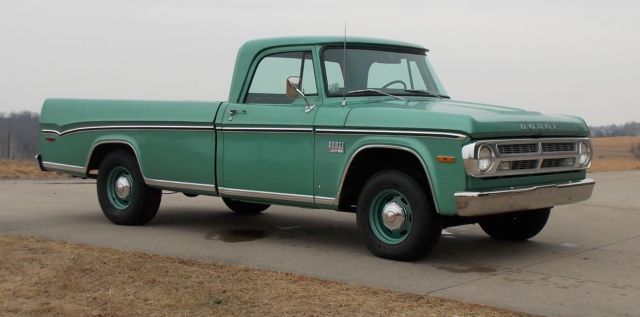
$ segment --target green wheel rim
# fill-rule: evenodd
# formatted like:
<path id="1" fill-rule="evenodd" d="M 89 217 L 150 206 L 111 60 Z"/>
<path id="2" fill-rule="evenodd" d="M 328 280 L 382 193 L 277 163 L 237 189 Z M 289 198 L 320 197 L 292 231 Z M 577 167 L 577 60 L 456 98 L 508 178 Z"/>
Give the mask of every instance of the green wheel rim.
<path id="1" fill-rule="evenodd" d="M 372 231 L 377 238 L 384 243 L 393 245 L 401 243 L 407 238 L 411 230 L 412 220 L 412 211 L 411 206 L 405 196 L 397 190 L 389 189 L 380 192 L 374 197 L 369 208 L 369 221 Z M 404 214 L 404 220 L 397 228 L 391 229 L 385 224 L 383 211 L 385 210 L 385 206 L 388 206 L 394 203 L 401 207 Z"/>
<path id="2" fill-rule="evenodd" d="M 111 170 L 107 178 L 107 182 L 106 186 L 107 190 L 107 195 L 110 202 L 113 207 L 120 210 L 125 209 L 130 206 L 132 194 L 132 185 L 130 188 L 129 194 L 125 197 L 118 196 L 116 184 L 118 180 L 122 178 L 126 179 L 130 183 L 128 184 L 133 185 L 133 180 L 130 172 L 124 167 L 118 166 Z"/>

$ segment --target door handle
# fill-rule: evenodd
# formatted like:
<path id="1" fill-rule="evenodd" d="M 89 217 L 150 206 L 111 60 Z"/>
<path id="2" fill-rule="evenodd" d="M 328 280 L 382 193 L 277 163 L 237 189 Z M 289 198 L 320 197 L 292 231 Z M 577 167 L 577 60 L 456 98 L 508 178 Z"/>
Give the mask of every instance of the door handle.
<path id="1" fill-rule="evenodd" d="M 246 110 L 230 109 L 228 111 L 229 117 L 229 121 L 232 121 L 234 116 L 237 114 L 246 114 L 247 112 Z"/>

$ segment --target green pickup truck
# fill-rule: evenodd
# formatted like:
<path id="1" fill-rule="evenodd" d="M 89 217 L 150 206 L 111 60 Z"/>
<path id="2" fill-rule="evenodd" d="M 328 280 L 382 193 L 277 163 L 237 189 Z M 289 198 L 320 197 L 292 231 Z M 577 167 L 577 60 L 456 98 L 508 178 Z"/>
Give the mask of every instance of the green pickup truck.
<path id="1" fill-rule="evenodd" d="M 439 81 L 421 45 L 388 40 L 353 37 L 290 37 L 248 41 L 239 49 L 227 102 L 89 100 L 47 99 L 42 107 L 39 162 L 41 169 L 97 179 L 97 194 L 104 215 L 118 225 L 141 225 L 151 221 L 159 207 L 163 189 L 191 195 L 219 196 L 230 209 L 241 214 L 258 214 L 274 204 L 355 212 L 359 231 L 368 249 L 377 256 L 400 260 L 415 260 L 432 250 L 445 227 L 476 223 L 492 238 L 525 241 L 543 230 L 553 206 L 589 200 L 595 183 L 585 175 L 593 153 L 587 125 L 580 117 L 532 112 L 521 109 L 452 100 Z"/>

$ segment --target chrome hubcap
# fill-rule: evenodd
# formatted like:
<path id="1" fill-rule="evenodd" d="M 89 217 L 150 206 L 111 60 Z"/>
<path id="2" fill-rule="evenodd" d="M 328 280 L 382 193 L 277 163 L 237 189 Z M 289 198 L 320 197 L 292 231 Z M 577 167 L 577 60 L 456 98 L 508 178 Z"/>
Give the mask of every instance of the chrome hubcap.
<path id="1" fill-rule="evenodd" d="M 118 177 L 115 183 L 116 195 L 121 199 L 125 199 L 129 197 L 131 190 L 131 184 L 128 178 L 124 176 L 119 176 L 121 177 Z"/>
<path id="2" fill-rule="evenodd" d="M 382 212 L 382 216 L 383 224 L 386 228 L 393 231 L 403 228 L 405 221 L 406 217 L 406 213 L 403 207 L 398 203 L 394 201 L 390 201 L 384 205 Z"/>

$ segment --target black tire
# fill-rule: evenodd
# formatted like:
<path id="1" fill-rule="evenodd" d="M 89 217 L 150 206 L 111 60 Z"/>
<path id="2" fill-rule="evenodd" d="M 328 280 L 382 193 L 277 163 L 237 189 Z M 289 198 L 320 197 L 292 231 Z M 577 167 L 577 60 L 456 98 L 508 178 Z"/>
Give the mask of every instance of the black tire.
<path id="1" fill-rule="evenodd" d="M 105 216 L 112 222 L 119 225 L 126 225 L 130 226 L 139 225 L 143 225 L 151 221 L 156 214 L 160 204 L 162 194 L 161 190 L 151 188 L 146 185 L 138 164 L 134 156 L 128 152 L 123 150 L 117 150 L 108 154 L 103 160 L 100 165 L 97 180 L 97 193 L 100 205 Z M 114 179 L 119 173 L 122 173 L 121 177 L 125 177 L 130 182 L 130 188 L 129 195 L 125 198 L 121 198 L 114 193 L 117 191 Z"/>
<path id="2" fill-rule="evenodd" d="M 417 260 L 432 250 L 439 240 L 442 228 L 442 219 L 436 212 L 432 202 L 427 195 L 427 190 L 409 175 L 395 170 L 384 170 L 375 174 L 368 179 L 359 196 L 357 211 L 357 223 L 360 234 L 367 248 L 375 255 L 384 258 L 405 261 Z M 397 200 L 405 220 L 401 221 L 402 225 L 394 230 L 389 229 L 382 213 L 388 205 Z M 384 196 L 388 194 L 392 196 L 389 200 Z"/>
<path id="3" fill-rule="evenodd" d="M 246 215 L 250 215 L 259 214 L 271 206 L 268 204 L 253 203 L 247 202 L 242 201 L 229 198 L 222 198 L 226 206 L 230 209 L 236 213 Z"/>
<path id="4" fill-rule="evenodd" d="M 502 214 L 491 216 L 479 222 L 482 230 L 494 239 L 514 241 L 522 241 L 527 240 L 535 236 L 543 229 L 546 224 L 550 214 L 551 208 L 540 209 Z"/>

